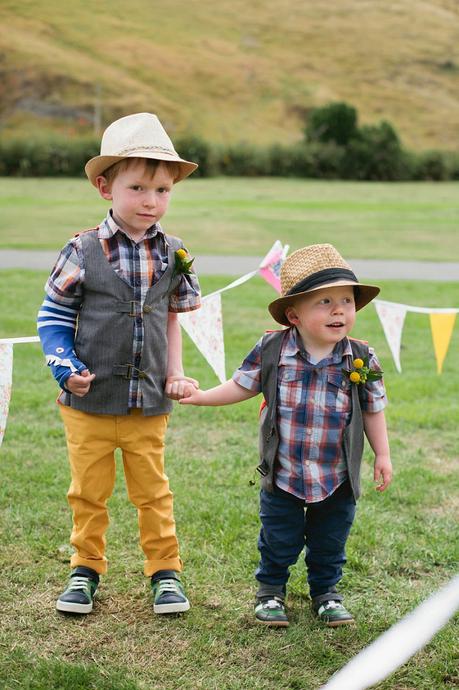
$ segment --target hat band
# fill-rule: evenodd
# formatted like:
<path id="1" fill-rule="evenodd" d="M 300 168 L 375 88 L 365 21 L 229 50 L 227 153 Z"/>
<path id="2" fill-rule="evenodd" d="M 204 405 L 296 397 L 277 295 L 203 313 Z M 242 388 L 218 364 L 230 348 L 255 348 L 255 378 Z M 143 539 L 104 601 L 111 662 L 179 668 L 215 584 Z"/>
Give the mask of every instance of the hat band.
<path id="1" fill-rule="evenodd" d="M 140 146 L 133 146 L 122 149 L 118 153 L 109 155 L 123 156 L 130 153 L 144 151 L 155 151 L 161 153 L 167 154 L 173 156 L 173 155 L 177 156 L 178 154 L 172 149 L 157 145 L 152 146 L 146 145 L 142 145 Z"/>
<path id="2" fill-rule="evenodd" d="M 331 268 L 319 271 L 309 276 L 293 286 L 286 294 L 285 296 L 289 296 L 304 292 L 325 283 L 338 281 L 343 279 L 352 281 L 358 284 L 358 280 L 352 270 L 341 268 Z"/>

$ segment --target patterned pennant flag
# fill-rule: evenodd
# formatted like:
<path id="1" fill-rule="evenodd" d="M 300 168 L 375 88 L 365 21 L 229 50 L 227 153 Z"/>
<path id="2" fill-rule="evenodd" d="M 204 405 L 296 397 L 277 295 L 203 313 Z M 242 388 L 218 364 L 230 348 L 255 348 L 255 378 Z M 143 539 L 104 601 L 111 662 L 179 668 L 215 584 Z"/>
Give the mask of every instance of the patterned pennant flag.
<path id="1" fill-rule="evenodd" d="M 443 363 L 447 353 L 452 335 L 456 317 L 456 312 L 446 313 L 437 313 L 431 312 L 429 315 L 434 348 L 437 364 L 437 373 L 441 375 Z"/>
<path id="2" fill-rule="evenodd" d="M 220 293 L 216 293 L 202 298 L 202 304 L 201 309 L 189 312 L 179 313 L 179 322 L 216 374 L 222 384 L 226 381 L 222 316 L 221 297 Z"/>
<path id="3" fill-rule="evenodd" d="M 375 300 L 374 305 L 380 320 L 389 346 L 397 369 L 401 373 L 400 352 L 402 331 L 407 310 L 406 305 Z"/>
<path id="4" fill-rule="evenodd" d="M 13 344 L 9 343 L 0 343 L 0 445 L 1 445 L 5 431 L 8 415 L 12 383 L 13 357 Z"/>

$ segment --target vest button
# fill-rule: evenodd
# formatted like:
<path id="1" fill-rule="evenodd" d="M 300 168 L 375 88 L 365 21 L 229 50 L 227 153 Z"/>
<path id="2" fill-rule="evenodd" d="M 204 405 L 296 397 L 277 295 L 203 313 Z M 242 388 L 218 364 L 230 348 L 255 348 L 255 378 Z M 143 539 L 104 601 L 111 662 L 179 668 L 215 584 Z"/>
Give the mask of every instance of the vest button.
<path id="1" fill-rule="evenodd" d="M 146 313 L 151 313 L 153 309 L 153 307 L 149 305 L 144 305 L 143 308 L 143 312 Z"/>

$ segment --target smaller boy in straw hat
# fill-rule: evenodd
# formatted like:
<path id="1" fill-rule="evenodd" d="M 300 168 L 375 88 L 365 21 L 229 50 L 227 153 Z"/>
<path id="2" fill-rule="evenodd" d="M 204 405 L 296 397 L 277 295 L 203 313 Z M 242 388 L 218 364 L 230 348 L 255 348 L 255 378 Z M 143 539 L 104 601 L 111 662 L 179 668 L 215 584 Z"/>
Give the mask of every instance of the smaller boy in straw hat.
<path id="1" fill-rule="evenodd" d="M 255 606 L 256 621 L 269 626 L 288 626 L 288 620 L 284 602 L 290 566 L 295 563 L 304 547 L 309 586 L 313 609 L 325 626 L 334 627 L 354 622 L 336 588 L 342 576 L 346 543 L 355 515 L 356 501 L 360 494 L 359 475 L 365 434 L 375 454 L 374 475 L 378 491 L 384 491 L 391 481 L 392 471 L 384 413 L 386 398 L 381 369 L 374 351 L 363 342 L 350 339 L 348 335 L 354 325 L 356 313 L 379 293 L 379 287 L 362 284 L 333 246 L 326 244 L 309 246 L 295 252 L 286 259 L 281 270 L 282 295 L 268 306 L 273 319 L 288 328 L 264 334 L 229 381 L 208 391 L 193 390 L 180 403 L 200 405 L 224 405 L 246 400 L 262 392 L 264 397 L 260 419 L 260 464 L 258 468 L 261 475 L 260 509 L 261 529 L 258 542 L 260 559 L 256 574 L 258 585 Z"/>
<path id="2" fill-rule="evenodd" d="M 145 555 L 144 574 L 151 578 L 154 611 L 159 614 L 184 612 L 190 607 L 178 574 L 182 569 L 174 521 L 172 495 L 164 469 L 164 441 L 172 401 L 192 391 L 198 383 L 183 373 L 178 313 L 196 309 L 201 305 L 199 284 L 181 240 L 166 234 L 159 223 L 167 211 L 174 184 L 191 174 L 198 165 L 180 158 L 156 115 L 140 112 L 115 121 L 104 131 L 100 154 L 86 163 L 85 171 L 90 181 L 111 207 L 101 225 L 77 235 L 64 246 L 45 286 L 46 296 L 38 316 L 38 330 L 48 365 L 62 390 L 57 402 L 65 426 L 72 481 L 67 496 L 73 514 L 71 578 L 55 604 L 59 611 L 83 614 L 90 613 L 101 574 L 106 574 L 105 535 L 108 524 L 107 502 L 115 483 L 115 449 L 121 448 L 128 496 L 137 509 L 141 546 Z"/>

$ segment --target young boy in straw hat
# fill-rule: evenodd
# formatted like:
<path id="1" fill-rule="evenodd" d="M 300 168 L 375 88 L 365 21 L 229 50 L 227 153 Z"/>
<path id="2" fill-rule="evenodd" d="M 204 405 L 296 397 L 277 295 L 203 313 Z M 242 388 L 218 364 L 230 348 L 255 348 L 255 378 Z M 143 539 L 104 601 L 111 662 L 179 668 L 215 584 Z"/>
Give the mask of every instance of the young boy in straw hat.
<path id="1" fill-rule="evenodd" d="M 154 611 L 159 614 L 182 612 L 190 607 L 178 575 L 182 568 L 174 521 L 172 495 L 164 469 L 164 440 L 172 401 L 192 391 L 198 382 L 184 375 L 181 352 L 181 334 L 177 314 L 200 307 L 199 284 L 182 241 L 163 232 L 160 222 L 168 208 L 173 185 L 195 171 L 197 164 L 181 159 L 156 115 L 141 112 L 114 121 L 103 134 L 100 155 L 89 160 L 85 168 L 88 178 L 111 207 L 101 224 L 70 239 L 60 254 L 45 287 L 46 296 L 38 316 L 38 330 L 47 362 L 62 390 L 58 400 L 66 434 L 72 481 L 67 496 L 73 515 L 71 574 L 68 586 L 55 603 L 59 611 L 85 614 L 91 611 L 100 576 L 106 572 L 105 535 L 108 524 L 107 501 L 113 490 L 115 479 L 115 448 L 121 448 L 128 495 L 138 511 L 140 543 L 145 555 L 144 572 L 152 581 Z"/>
<path id="2" fill-rule="evenodd" d="M 374 477 L 379 491 L 384 491 L 391 481 L 392 471 L 384 413 L 386 397 L 379 364 L 374 351 L 361 341 L 353 341 L 347 337 L 354 324 L 356 312 L 378 295 L 379 288 L 359 283 L 351 268 L 331 244 L 309 246 L 295 252 L 284 262 L 281 272 L 282 295 L 268 306 L 273 319 L 288 328 L 266 334 L 261 338 L 229 381 L 208 391 L 193 390 L 180 403 L 200 405 L 222 405 L 240 402 L 263 392 L 260 432 L 261 461 L 258 469 L 263 478 L 260 499 L 261 529 L 258 542 L 260 559 L 256 574 L 259 585 L 255 605 L 256 621 L 269 626 L 288 626 L 288 620 L 284 604 L 290 565 L 295 564 L 304 546 L 313 609 L 322 622 L 331 627 L 352 623 L 353 617 L 345 608 L 336 587 L 342 576 L 342 567 L 345 562 L 345 545 L 354 519 L 356 500 L 360 494 L 359 479 L 364 432 L 375 454 Z"/>

